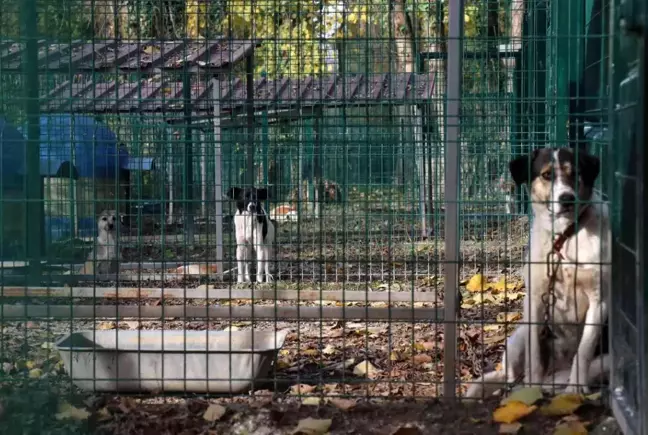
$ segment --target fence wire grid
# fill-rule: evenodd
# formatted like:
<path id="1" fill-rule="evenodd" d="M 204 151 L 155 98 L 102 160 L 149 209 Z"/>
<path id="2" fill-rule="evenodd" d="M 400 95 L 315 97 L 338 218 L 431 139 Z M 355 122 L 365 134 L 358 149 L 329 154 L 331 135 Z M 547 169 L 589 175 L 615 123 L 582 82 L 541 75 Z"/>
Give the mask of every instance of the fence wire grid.
<path id="1" fill-rule="evenodd" d="M 415 408 L 398 405 L 354 419 L 330 413 L 388 401 L 463 396 L 469 382 L 499 367 L 507 338 L 520 324 L 527 289 L 521 273 L 530 233 L 529 192 L 512 181 L 508 162 L 541 147 L 568 147 L 600 157 L 601 169 L 595 187 L 606 200 L 613 199 L 622 158 L 613 158 L 608 143 L 609 80 L 612 12 L 622 7 L 614 0 L 486 0 L 354 0 L 294 1 L 0 0 L 0 143 L 2 155 L 0 228 L 2 266 L 0 429 L 23 428 L 34 433 L 69 433 L 70 429 L 110 433 L 143 433 L 146 424 L 165 433 L 203 433 L 205 419 L 217 433 L 284 433 L 304 412 L 252 422 L 220 415 L 217 405 L 276 403 L 318 405 L 322 417 L 332 417 L 331 434 L 347 425 L 360 433 L 393 433 Z M 269 235 L 271 280 L 257 282 L 259 262 L 251 261 L 251 282 L 240 282 L 236 229 L 237 200 L 228 195 L 233 187 L 265 189 L 259 199 L 267 219 L 258 230 Z M 487 401 L 471 411 L 445 401 L 418 426 L 495 433 Z M 532 430 L 544 433 L 557 422 L 539 418 Z M 169 417 L 171 405 L 182 407 L 181 417 Z M 636 392 L 631 409 L 642 409 Z M 639 358 L 633 343 L 627 358 Z M 611 200 L 612 211 L 627 212 Z"/>

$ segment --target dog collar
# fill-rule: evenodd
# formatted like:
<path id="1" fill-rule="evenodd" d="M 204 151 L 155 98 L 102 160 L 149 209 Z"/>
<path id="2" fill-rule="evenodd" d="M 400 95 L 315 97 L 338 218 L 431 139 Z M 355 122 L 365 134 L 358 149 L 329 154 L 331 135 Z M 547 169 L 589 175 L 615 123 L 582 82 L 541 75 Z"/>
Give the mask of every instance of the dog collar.
<path id="1" fill-rule="evenodd" d="M 586 210 L 589 208 L 589 204 L 582 208 L 581 212 L 576 220 L 569 225 L 563 232 L 557 235 L 554 241 L 552 249 L 552 253 L 558 256 L 562 259 L 564 258 L 561 252 L 562 249 L 567 240 L 573 236 L 584 215 Z"/>

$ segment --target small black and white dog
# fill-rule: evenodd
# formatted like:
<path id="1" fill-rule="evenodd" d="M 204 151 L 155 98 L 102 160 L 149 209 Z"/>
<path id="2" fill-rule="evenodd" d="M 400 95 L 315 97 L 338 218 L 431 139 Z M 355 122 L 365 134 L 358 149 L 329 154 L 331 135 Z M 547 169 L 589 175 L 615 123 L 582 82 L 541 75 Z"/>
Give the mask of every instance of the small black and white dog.
<path id="1" fill-rule="evenodd" d="M 275 227 L 263 208 L 262 202 L 268 198 L 268 191 L 264 188 L 247 188 L 231 187 L 228 192 L 228 197 L 236 201 L 237 211 L 234 216 L 235 232 L 237 246 L 236 255 L 238 266 L 237 283 L 250 282 L 250 264 L 252 260 L 252 249 L 256 250 L 257 262 L 256 279 L 259 283 L 263 282 L 263 276 L 265 272 L 266 282 L 273 282 L 273 277 L 270 271 L 270 265 L 272 258 L 272 251 L 275 234 Z"/>

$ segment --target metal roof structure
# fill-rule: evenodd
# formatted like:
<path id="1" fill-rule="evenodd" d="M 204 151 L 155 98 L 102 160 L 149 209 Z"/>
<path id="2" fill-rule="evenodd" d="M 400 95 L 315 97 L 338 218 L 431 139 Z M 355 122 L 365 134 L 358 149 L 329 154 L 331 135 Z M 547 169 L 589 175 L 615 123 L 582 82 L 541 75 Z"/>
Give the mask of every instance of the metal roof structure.
<path id="1" fill-rule="evenodd" d="M 96 72 L 108 72 L 126 74 L 138 72 L 151 74 L 163 71 L 188 71 L 216 74 L 228 71 L 236 64 L 251 54 L 257 44 L 248 40 L 215 39 L 211 40 L 171 41 L 147 40 L 141 41 L 103 40 L 90 43 L 79 41 L 68 43 L 52 43 L 44 40 L 38 41 L 38 73 L 57 73 L 74 74 Z M 5 73 L 18 73 L 23 71 L 24 53 L 27 45 L 23 42 L 0 40 L 0 72 Z"/>
<path id="2" fill-rule="evenodd" d="M 421 104 L 429 101 L 434 92 L 434 74 L 399 73 L 370 75 L 359 74 L 349 75 L 332 75 L 316 78 L 292 79 L 288 78 L 275 80 L 259 79 L 254 82 L 253 104 L 256 111 L 275 111 L 338 106 L 344 104 L 370 105 L 388 102 L 392 104 Z M 41 109 L 43 113 L 161 113 L 171 118 L 182 116 L 184 112 L 183 83 L 178 81 L 163 81 L 153 78 L 139 82 L 123 83 L 65 82 L 41 99 Z M 221 115 L 225 118 L 245 113 L 248 104 L 245 79 L 233 78 L 220 82 Z M 192 85 L 191 93 L 192 113 L 207 115 L 214 111 L 214 81 L 203 81 Z"/>

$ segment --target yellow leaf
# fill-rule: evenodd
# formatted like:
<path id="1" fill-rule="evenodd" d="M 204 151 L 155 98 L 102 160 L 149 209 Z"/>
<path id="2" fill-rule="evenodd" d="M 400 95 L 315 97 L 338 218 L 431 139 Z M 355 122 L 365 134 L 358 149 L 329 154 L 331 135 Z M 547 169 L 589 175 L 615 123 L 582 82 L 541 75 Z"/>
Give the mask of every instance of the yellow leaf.
<path id="1" fill-rule="evenodd" d="M 218 404 L 210 404 L 208 408 L 204 412 L 203 417 L 204 421 L 213 422 L 220 420 L 226 412 L 226 408 Z"/>
<path id="2" fill-rule="evenodd" d="M 589 433 L 581 421 L 570 421 L 568 422 L 559 424 L 555 429 L 554 435 L 586 435 Z"/>
<path id="3" fill-rule="evenodd" d="M 602 394 L 600 391 L 589 395 L 584 398 L 588 400 L 589 401 L 597 401 L 601 399 L 602 395 Z"/>
<path id="4" fill-rule="evenodd" d="M 29 378 L 36 379 L 41 377 L 42 375 L 42 370 L 38 368 L 35 368 L 29 371 Z"/>
<path id="5" fill-rule="evenodd" d="M 316 406 L 320 405 L 321 402 L 321 398 L 319 397 L 307 397 L 302 400 L 302 404 L 308 406 Z"/>
<path id="6" fill-rule="evenodd" d="M 489 293 L 484 292 L 480 293 L 475 293 L 473 297 L 471 298 L 474 303 L 477 304 L 486 304 L 493 303 L 497 302 L 496 298 L 491 294 Z"/>
<path id="7" fill-rule="evenodd" d="M 520 402 L 530 406 L 537 402 L 539 400 L 543 398 L 542 388 L 538 387 L 525 387 L 514 391 L 507 397 L 502 400 L 500 404 L 505 405 L 510 402 Z"/>
<path id="8" fill-rule="evenodd" d="M 522 424 L 518 422 L 513 422 L 515 423 L 506 423 L 502 424 L 499 428 L 499 432 L 497 433 L 501 434 L 514 435 L 518 433 L 522 427 Z"/>
<path id="9" fill-rule="evenodd" d="M 422 351 L 426 350 L 426 349 L 423 343 L 415 343 L 414 345 L 414 349 L 417 351 Z"/>
<path id="10" fill-rule="evenodd" d="M 538 406 L 530 406 L 524 403 L 516 401 L 512 401 L 495 410 L 493 414 L 493 422 L 510 424 L 530 414 L 536 410 Z"/>
<path id="11" fill-rule="evenodd" d="M 319 351 L 316 349 L 308 349 L 304 351 L 303 350 L 302 354 L 308 356 L 313 356 L 311 357 L 317 356 L 319 355 Z"/>
<path id="12" fill-rule="evenodd" d="M 347 17 L 348 22 L 353 23 L 351 24 L 356 24 L 358 21 L 358 17 L 356 13 L 350 13 Z"/>
<path id="13" fill-rule="evenodd" d="M 86 410 L 77 408 L 67 403 L 63 403 L 59 405 L 58 412 L 54 417 L 58 420 L 62 420 L 69 419 L 79 421 L 86 420 L 91 414 Z"/>
<path id="14" fill-rule="evenodd" d="M 515 290 L 518 286 L 518 284 L 511 280 L 506 278 L 504 275 L 500 280 L 493 285 L 492 288 L 495 291 L 501 292 L 506 291 Z"/>
<path id="15" fill-rule="evenodd" d="M 466 289 L 472 292 L 480 292 L 484 291 L 488 289 L 488 284 L 480 272 L 469 279 L 466 285 Z"/>
<path id="16" fill-rule="evenodd" d="M 561 394 L 553 397 L 550 403 L 541 409 L 542 414 L 550 416 L 562 416 L 571 414 L 577 410 L 582 404 L 584 399 L 582 395 L 568 393 L 566 394 Z"/>
<path id="17" fill-rule="evenodd" d="M 336 348 L 333 345 L 329 344 L 322 350 L 322 353 L 326 355 L 331 355 L 337 352 Z"/>
<path id="18" fill-rule="evenodd" d="M 372 379 L 376 377 L 379 373 L 379 370 L 368 361 L 365 360 L 355 366 L 353 370 L 353 374 L 357 376 L 365 376 Z"/>
<path id="19" fill-rule="evenodd" d="M 328 432 L 330 427 L 332 423 L 332 419 L 314 419 L 309 417 L 299 421 L 297 426 L 292 433 L 294 435 L 300 434 L 305 435 L 322 435 Z"/>
<path id="20" fill-rule="evenodd" d="M 35 363 L 32 361 L 26 361 L 25 366 L 28 370 L 35 368 Z"/>
<path id="21" fill-rule="evenodd" d="M 485 332 L 490 332 L 499 330 L 500 326 L 501 325 L 495 324 L 486 324 L 488 325 L 484 325 L 483 330 Z"/>

